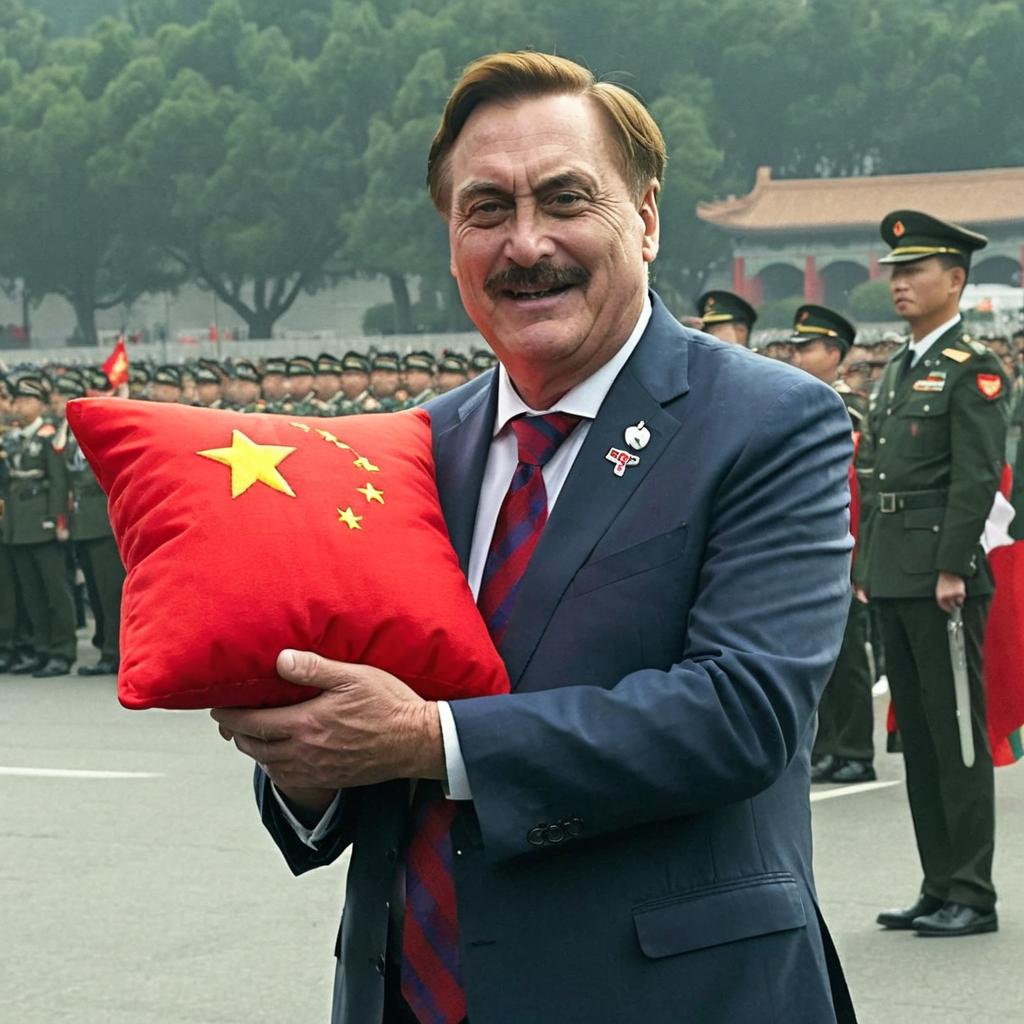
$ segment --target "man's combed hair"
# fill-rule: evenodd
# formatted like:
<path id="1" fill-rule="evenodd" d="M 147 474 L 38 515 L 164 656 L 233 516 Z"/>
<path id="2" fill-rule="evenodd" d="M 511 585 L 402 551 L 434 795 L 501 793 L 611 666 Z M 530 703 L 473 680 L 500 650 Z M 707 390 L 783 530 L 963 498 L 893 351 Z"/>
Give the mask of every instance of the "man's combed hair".
<path id="1" fill-rule="evenodd" d="M 665 143 L 660 130 L 640 100 L 629 91 L 617 85 L 597 81 L 591 72 L 576 63 L 557 56 L 529 51 L 498 53 L 478 59 L 467 67 L 448 100 L 428 156 L 427 181 L 432 201 L 442 216 L 448 216 L 451 199 L 450 158 L 455 142 L 469 117 L 478 106 L 489 101 L 509 102 L 552 95 L 586 96 L 595 101 L 604 112 L 623 160 L 623 170 L 633 198 L 638 204 L 653 182 L 657 188 L 663 179 L 666 157 Z"/>

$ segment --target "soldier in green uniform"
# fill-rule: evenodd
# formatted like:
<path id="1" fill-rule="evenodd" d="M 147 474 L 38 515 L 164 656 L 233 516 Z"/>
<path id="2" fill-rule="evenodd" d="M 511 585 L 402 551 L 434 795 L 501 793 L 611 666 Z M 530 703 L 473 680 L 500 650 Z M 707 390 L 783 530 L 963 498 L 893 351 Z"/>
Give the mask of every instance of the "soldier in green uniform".
<path id="1" fill-rule="evenodd" d="M 95 676 L 117 673 L 120 661 L 119 638 L 121 597 L 125 574 L 110 524 L 107 500 L 65 419 L 54 437 L 54 448 L 63 458 L 70 492 L 69 533 L 80 565 L 85 575 L 96 624 L 100 658 L 96 665 L 78 667 L 79 676 Z M 71 383 L 63 386 L 71 397 L 84 397 L 86 390 L 82 386 L 74 393 L 70 393 Z"/>
<path id="2" fill-rule="evenodd" d="M 981 345 L 965 338 L 958 308 L 972 253 L 988 243 L 984 236 L 916 211 L 898 210 L 884 217 L 880 234 L 893 251 L 880 262 L 892 265 L 890 288 L 896 311 L 910 325 L 911 340 L 890 359 L 873 398 L 862 443 L 871 474 L 862 496 L 862 526 L 855 579 L 878 609 L 886 652 L 889 683 L 904 750 L 908 795 L 923 874 L 921 892 L 912 906 L 879 914 L 878 923 L 889 929 L 910 929 L 927 936 L 960 936 L 997 930 L 996 894 L 991 875 L 994 841 L 994 789 L 981 670 L 982 643 L 993 581 L 980 540 L 998 486 L 1004 460 L 1006 383 L 997 359 Z M 954 672 L 946 630 L 951 612 L 962 609 L 968 670 L 969 706 L 960 709 L 973 722 L 974 763 L 960 741 Z"/>
<path id="3" fill-rule="evenodd" d="M 755 309 L 740 296 L 725 290 L 712 290 L 704 293 L 697 299 L 696 306 L 702 325 L 702 330 L 725 341 L 750 348 L 750 335 L 754 324 L 758 318 Z"/>
<path id="4" fill-rule="evenodd" d="M 129 369 L 128 374 L 129 398 L 137 400 L 148 400 L 147 388 L 150 382 L 150 374 L 147 368 L 143 366 L 132 365 Z"/>
<path id="5" fill-rule="evenodd" d="M 392 412 L 401 409 L 404 403 L 396 397 L 401 381 L 401 362 L 396 352 L 381 352 L 374 355 L 370 363 L 369 392 L 378 404 L 377 412 Z"/>
<path id="6" fill-rule="evenodd" d="M 202 407 L 214 409 L 224 408 L 220 375 L 208 366 L 199 366 L 193 373 L 196 387 L 196 404 Z"/>
<path id="7" fill-rule="evenodd" d="M 872 781 L 877 777 L 874 769 L 872 675 L 867 650 L 869 624 L 867 605 L 855 596 L 851 586 L 850 611 L 839 656 L 819 705 L 818 729 L 812 754 L 812 782 L 859 783 Z M 856 328 L 843 316 L 823 306 L 808 304 L 796 310 L 794 328 L 790 341 L 793 347 L 793 364 L 835 388 L 846 405 L 853 431 L 860 431 L 868 403 L 838 379 L 839 367 L 855 341 Z"/>
<path id="8" fill-rule="evenodd" d="M 432 354 L 425 351 L 411 353 L 405 356 L 402 362 L 402 382 L 409 395 L 404 408 L 415 408 L 435 397 L 436 393 L 432 386 L 436 368 Z"/>
<path id="9" fill-rule="evenodd" d="M 467 382 L 468 378 L 466 359 L 461 355 L 453 352 L 448 352 L 438 362 L 436 378 L 436 391 L 440 394 L 446 393 Z"/>
<path id="10" fill-rule="evenodd" d="M 280 357 L 270 357 L 264 361 L 261 384 L 263 397 L 266 404 L 265 412 L 274 413 L 282 411 L 281 407 L 288 397 L 287 375 L 288 371 L 288 361 Z"/>
<path id="11" fill-rule="evenodd" d="M 468 378 L 471 380 L 483 373 L 497 366 L 497 359 L 491 351 L 486 349 L 474 349 L 471 353 L 467 369 Z"/>
<path id="12" fill-rule="evenodd" d="M 287 366 L 287 396 L 280 404 L 278 411 L 284 414 L 306 417 L 321 415 L 320 411 L 315 405 L 314 382 L 316 374 L 316 364 L 310 357 L 298 356 L 289 360 Z"/>
<path id="13" fill-rule="evenodd" d="M 182 402 L 184 397 L 183 374 L 179 367 L 171 365 L 166 365 L 158 368 L 153 375 L 147 389 L 147 394 L 150 401 L 171 404 Z"/>
<path id="14" fill-rule="evenodd" d="M 320 416 L 336 416 L 341 394 L 341 377 L 343 370 L 341 359 L 328 353 L 321 353 L 316 359 L 316 376 L 314 382 L 314 388 L 315 394 L 314 405 Z"/>
<path id="15" fill-rule="evenodd" d="M 366 356 L 354 351 L 348 351 L 342 359 L 341 391 L 336 401 L 337 415 L 350 415 L 380 411 L 380 404 L 369 391 L 370 363 Z"/>
<path id="16" fill-rule="evenodd" d="M 67 515 L 67 482 L 62 461 L 51 445 L 56 429 L 42 417 L 49 396 L 40 377 L 23 377 L 13 385 L 13 411 L 21 426 L 5 434 L 2 442 L 8 480 L 1 531 L 12 558 L 32 632 L 33 664 L 12 667 L 11 671 L 30 672 L 37 678 L 67 675 L 75 659 L 77 647 L 73 599 L 67 578 L 63 543 L 68 540 Z"/>
<path id="17" fill-rule="evenodd" d="M 261 378 L 258 370 L 252 362 L 246 359 L 238 359 L 233 363 L 227 384 L 231 407 L 239 411 L 250 413 L 267 411 L 267 406 L 261 395 Z"/>

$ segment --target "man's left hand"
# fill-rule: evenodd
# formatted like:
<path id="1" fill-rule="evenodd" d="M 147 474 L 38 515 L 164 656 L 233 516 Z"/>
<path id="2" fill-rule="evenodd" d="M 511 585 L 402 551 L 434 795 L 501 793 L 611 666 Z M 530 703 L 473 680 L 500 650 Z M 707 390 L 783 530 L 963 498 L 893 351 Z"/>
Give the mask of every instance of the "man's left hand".
<path id="1" fill-rule="evenodd" d="M 962 607 L 966 598 L 966 586 L 964 578 L 945 572 L 940 572 L 937 580 L 935 594 L 937 603 L 943 611 L 949 614 L 956 608 Z"/>
<path id="2" fill-rule="evenodd" d="M 287 707 L 266 709 L 214 709 L 211 713 L 226 740 L 233 740 L 239 750 L 256 760 L 285 795 L 291 791 L 334 790 L 377 783 L 396 778 L 445 778 L 445 763 L 437 705 L 423 700 L 397 678 L 373 667 L 329 661 L 312 652 L 282 651 L 277 660 L 278 675 L 290 681 L 323 689 L 322 693 L 308 701 Z"/>

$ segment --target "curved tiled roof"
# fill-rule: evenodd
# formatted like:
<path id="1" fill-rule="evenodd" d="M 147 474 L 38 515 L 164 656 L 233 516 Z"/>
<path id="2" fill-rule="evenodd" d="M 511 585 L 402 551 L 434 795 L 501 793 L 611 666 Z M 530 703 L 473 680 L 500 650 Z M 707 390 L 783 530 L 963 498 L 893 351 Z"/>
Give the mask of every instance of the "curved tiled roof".
<path id="1" fill-rule="evenodd" d="M 937 173 L 813 179 L 773 180 L 770 167 L 758 167 L 754 189 L 745 196 L 698 204 L 697 213 L 701 220 L 736 234 L 870 228 L 876 230 L 884 215 L 895 209 L 907 208 L 925 211 L 943 219 L 966 225 L 1024 224 L 1024 167 Z"/>

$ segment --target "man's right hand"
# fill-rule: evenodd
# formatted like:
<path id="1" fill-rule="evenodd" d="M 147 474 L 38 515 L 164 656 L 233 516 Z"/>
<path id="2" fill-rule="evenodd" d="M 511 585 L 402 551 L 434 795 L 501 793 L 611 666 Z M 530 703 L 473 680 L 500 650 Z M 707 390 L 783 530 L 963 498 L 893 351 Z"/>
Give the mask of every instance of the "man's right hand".
<path id="1" fill-rule="evenodd" d="M 854 595 L 858 601 L 864 604 L 869 604 L 869 598 L 866 590 L 854 583 L 853 588 Z"/>

